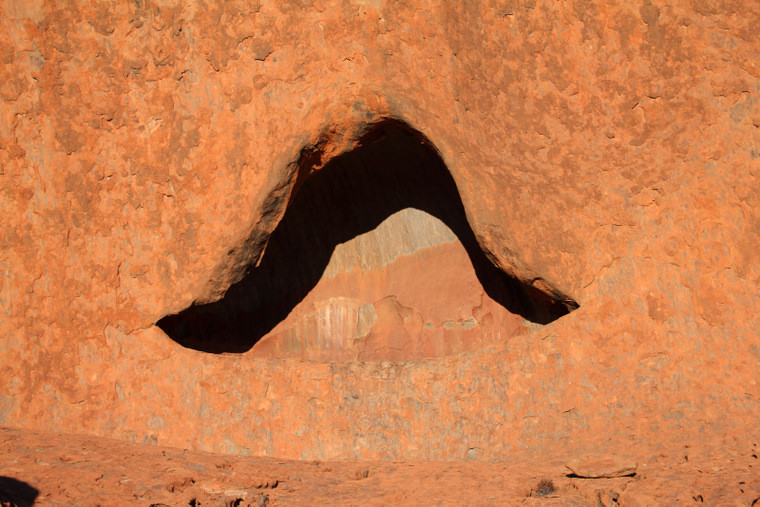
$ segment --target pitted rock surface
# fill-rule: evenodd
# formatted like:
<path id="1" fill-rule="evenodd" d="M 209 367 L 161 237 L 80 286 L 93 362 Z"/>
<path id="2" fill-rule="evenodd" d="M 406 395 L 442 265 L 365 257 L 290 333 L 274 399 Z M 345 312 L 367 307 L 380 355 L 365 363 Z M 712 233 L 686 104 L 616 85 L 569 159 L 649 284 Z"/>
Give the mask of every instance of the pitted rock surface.
<path id="1" fill-rule="evenodd" d="M 515 451 L 580 454 L 633 441 L 652 447 L 723 438 L 751 442 L 758 437 L 760 345 L 760 238 L 760 41 L 760 11 L 752 1 L 609 1 L 328 2 L 5 0 L 0 10 L 0 425 L 101 436 L 207 451 L 304 459 L 499 459 Z M 342 155 L 357 154 L 376 125 L 390 121 L 405 127 L 437 154 L 454 183 L 475 242 L 486 258 L 537 298 L 575 302 L 581 307 L 560 318 L 481 344 L 385 361 L 255 355 L 255 351 L 201 351 L 172 340 L 156 323 L 189 308 L 218 303 L 266 257 L 269 240 L 303 188 Z M 396 299 L 356 298 L 349 321 L 327 335 L 376 333 L 371 304 L 388 337 L 401 328 L 408 303 L 395 293 Z M 467 302 L 469 313 L 446 316 L 464 337 L 470 316 L 482 324 Z M 297 328 L 282 320 L 281 337 Z"/>

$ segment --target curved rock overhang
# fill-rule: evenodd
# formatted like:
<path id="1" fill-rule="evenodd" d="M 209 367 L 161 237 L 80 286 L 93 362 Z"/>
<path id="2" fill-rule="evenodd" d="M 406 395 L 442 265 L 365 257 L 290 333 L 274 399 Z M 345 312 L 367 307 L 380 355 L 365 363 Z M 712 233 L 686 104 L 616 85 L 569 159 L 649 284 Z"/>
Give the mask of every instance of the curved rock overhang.
<path id="1" fill-rule="evenodd" d="M 556 320 L 579 306 L 575 301 L 514 278 L 498 268 L 480 246 L 469 224 L 455 181 L 434 146 L 420 133 L 398 120 L 384 120 L 369 127 L 353 149 L 328 161 L 323 167 L 319 144 L 302 151 L 284 213 L 276 227 L 264 240 L 258 262 L 250 261 L 241 279 L 230 286 L 219 300 L 193 305 L 156 323 L 181 346 L 212 353 L 243 353 L 255 356 L 340 361 L 363 360 L 401 361 L 466 352 L 494 344 Z M 272 216 L 262 216 L 262 222 L 277 220 L 278 205 L 264 206 Z"/>

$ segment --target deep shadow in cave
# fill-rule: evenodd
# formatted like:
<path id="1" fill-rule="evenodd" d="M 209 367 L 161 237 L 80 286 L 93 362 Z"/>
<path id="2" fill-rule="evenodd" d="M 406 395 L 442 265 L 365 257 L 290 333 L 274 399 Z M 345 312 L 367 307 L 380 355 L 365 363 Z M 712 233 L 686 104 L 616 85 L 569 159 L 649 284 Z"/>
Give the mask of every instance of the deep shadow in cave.
<path id="1" fill-rule="evenodd" d="M 260 264 L 251 268 L 245 277 L 229 289 L 221 300 L 209 304 L 195 305 L 160 320 L 157 325 L 174 340 L 185 347 L 212 353 L 241 353 L 249 350 L 287 316 L 320 280 L 336 246 L 373 229 L 391 215 L 407 208 L 415 208 L 438 218 L 452 230 L 466 249 L 478 279 L 489 296 L 509 311 L 535 323 L 546 324 L 566 314 L 577 306 L 573 301 L 557 301 L 509 276 L 493 265 L 479 246 L 469 225 L 455 182 L 438 154 L 420 134 L 395 121 L 387 121 L 372 128 L 358 148 L 331 161 L 323 168 L 305 180 L 290 203 L 281 221 L 272 234 Z"/>

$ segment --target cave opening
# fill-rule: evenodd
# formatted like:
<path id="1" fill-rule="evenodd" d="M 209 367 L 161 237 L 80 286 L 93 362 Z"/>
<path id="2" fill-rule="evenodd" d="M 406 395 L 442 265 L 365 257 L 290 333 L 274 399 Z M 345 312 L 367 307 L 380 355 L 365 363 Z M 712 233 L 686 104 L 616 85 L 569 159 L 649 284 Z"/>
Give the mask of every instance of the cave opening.
<path id="1" fill-rule="evenodd" d="M 335 158 L 300 184 L 276 229 L 272 232 L 261 260 L 217 302 L 191 306 L 156 323 L 170 337 L 184 347 L 212 353 L 233 353 L 276 358 L 296 357 L 332 361 L 375 360 L 398 361 L 440 356 L 474 350 L 505 340 L 563 316 L 578 306 L 572 301 L 559 301 L 505 274 L 491 262 L 480 247 L 469 224 L 454 180 L 437 152 L 421 134 L 398 122 L 387 121 L 373 127 L 356 149 Z"/>

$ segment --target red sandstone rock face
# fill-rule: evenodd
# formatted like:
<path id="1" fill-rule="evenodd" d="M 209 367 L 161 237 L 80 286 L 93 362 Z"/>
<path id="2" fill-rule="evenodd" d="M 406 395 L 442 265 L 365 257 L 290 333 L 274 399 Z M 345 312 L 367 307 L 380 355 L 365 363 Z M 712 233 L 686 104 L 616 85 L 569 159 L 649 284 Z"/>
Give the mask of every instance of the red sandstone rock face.
<path id="1" fill-rule="evenodd" d="M 423 249 L 410 256 L 403 256 L 378 272 L 356 269 L 323 279 L 304 302 L 255 347 L 257 355 L 269 357 L 301 357 L 312 360 L 361 361 L 397 361 L 440 356 L 478 349 L 501 342 L 527 329 L 521 316 L 510 313 L 487 296 L 481 287 L 469 262 L 465 249 L 457 241 Z"/>
<path id="2" fill-rule="evenodd" d="M 475 350 L 498 343 L 527 330 L 526 321 L 518 315 L 512 314 L 488 297 L 480 285 L 461 244 L 453 243 L 427 248 L 413 256 L 405 256 L 378 273 L 355 270 L 324 280 L 298 309 L 274 329 L 257 347 L 261 354 L 270 357 L 302 357 L 315 360 L 345 360 L 395 361 L 434 357 Z M 308 344 L 305 351 L 299 347 L 303 342 Z M 327 341 L 330 345 L 320 346 L 321 341 Z"/>
<path id="3" fill-rule="evenodd" d="M 267 357 L 295 357 L 320 361 L 400 361 L 455 354 L 489 346 L 561 317 L 577 305 L 569 301 L 551 302 L 551 298 L 505 275 L 484 255 L 469 226 L 455 184 L 438 155 L 417 136 L 388 121 L 373 128 L 359 148 L 333 161 L 303 183 L 288 204 L 286 213 L 267 242 L 265 253 L 257 264 L 217 302 L 194 306 L 157 323 L 168 335 L 182 345 L 208 352 L 232 352 Z"/>
<path id="4" fill-rule="evenodd" d="M 293 3 L 281 2 L 91 2 L 83 1 L 0 3 L 0 208 L 5 219 L 0 227 L 0 425 L 97 434 L 216 451 L 307 458 L 499 458 L 517 447 L 543 453 L 633 440 L 687 442 L 719 435 L 757 436 L 760 353 L 758 236 L 760 120 L 757 11 L 750 2 L 469 2 L 402 5 L 390 2 Z M 266 261 L 275 229 L 303 191 L 342 154 L 370 145 L 371 126 L 390 117 L 428 143 L 453 178 L 472 237 L 485 257 L 516 279 L 531 302 L 576 301 L 580 309 L 521 335 L 522 315 L 498 304 L 475 316 L 478 291 L 456 241 L 426 244 L 360 275 L 347 268 L 301 286 L 311 290 L 249 348 L 216 354 L 173 340 L 156 324 L 191 307 L 219 303 Z M 410 271 L 424 279 L 437 263 L 447 265 L 456 302 L 433 285 L 403 284 L 404 296 L 393 285 Z M 312 325 L 339 296 L 352 301 L 337 306 L 350 317 L 325 335 Z M 335 341 L 337 354 L 319 344 L 320 335 Z M 471 317 L 482 333 L 464 329 Z"/>

